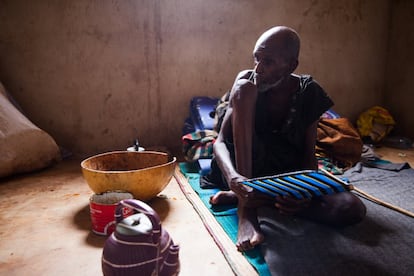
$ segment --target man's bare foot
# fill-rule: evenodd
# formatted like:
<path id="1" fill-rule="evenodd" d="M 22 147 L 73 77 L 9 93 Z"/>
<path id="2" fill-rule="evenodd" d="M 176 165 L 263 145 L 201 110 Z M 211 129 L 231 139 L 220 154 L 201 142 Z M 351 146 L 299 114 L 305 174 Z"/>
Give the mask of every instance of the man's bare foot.
<path id="1" fill-rule="evenodd" d="M 257 218 L 257 213 L 255 208 L 245 208 L 238 206 L 238 217 L 239 221 L 238 226 L 238 233 L 236 245 L 238 251 L 242 252 L 247 251 L 253 249 L 257 245 L 264 241 L 264 237 L 260 230 Z"/>
<path id="2" fill-rule="evenodd" d="M 219 205 L 232 204 L 236 204 L 238 201 L 236 194 L 232 191 L 219 191 L 221 192 L 217 192 L 215 195 L 211 196 L 209 201 L 211 205 Z"/>

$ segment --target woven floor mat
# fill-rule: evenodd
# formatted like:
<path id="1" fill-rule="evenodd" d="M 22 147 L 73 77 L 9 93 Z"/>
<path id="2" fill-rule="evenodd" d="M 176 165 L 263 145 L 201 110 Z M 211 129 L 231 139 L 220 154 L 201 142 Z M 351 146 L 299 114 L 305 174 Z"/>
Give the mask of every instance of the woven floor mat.
<path id="1" fill-rule="evenodd" d="M 235 244 L 230 238 L 212 213 L 206 206 L 194 189 L 191 186 L 185 175 L 181 172 L 178 166 L 177 167 L 174 175 L 182 191 L 197 212 L 206 228 L 214 240 L 226 259 L 236 276 L 237 275 L 259 275 L 255 268 L 251 265 L 244 255 L 237 251 Z"/>

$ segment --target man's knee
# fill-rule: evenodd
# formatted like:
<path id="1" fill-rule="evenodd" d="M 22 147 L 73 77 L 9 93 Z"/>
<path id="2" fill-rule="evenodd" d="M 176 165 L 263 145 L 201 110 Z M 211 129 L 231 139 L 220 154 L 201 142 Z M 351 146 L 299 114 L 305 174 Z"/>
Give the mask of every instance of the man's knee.
<path id="1" fill-rule="evenodd" d="M 244 108 L 255 105 L 257 97 L 257 89 L 255 85 L 248 80 L 244 79 L 241 79 L 237 81 L 233 91 L 232 99 L 232 103 L 233 107 L 240 106 L 240 105 Z"/>
<path id="2" fill-rule="evenodd" d="M 352 193 L 349 192 L 345 193 L 337 194 L 341 196 L 336 198 L 333 204 L 332 214 L 333 224 L 339 226 L 343 226 L 352 225 L 361 222 L 365 218 L 366 214 L 366 208 L 362 201 Z"/>

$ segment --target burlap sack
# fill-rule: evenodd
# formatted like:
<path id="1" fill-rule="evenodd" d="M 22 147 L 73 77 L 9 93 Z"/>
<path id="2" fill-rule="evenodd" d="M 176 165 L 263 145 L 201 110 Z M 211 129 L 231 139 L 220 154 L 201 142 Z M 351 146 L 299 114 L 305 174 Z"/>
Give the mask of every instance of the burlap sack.
<path id="1" fill-rule="evenodd" d="M 5 89 L 0 82 L 0 177 L 3 177 L 19 173 L 24 173 L 42 169 L 61 159 L 59 148 L 53 138 L 47 133 L 36 126 L 17 109 L 10 101 L 7 96 Z"/>

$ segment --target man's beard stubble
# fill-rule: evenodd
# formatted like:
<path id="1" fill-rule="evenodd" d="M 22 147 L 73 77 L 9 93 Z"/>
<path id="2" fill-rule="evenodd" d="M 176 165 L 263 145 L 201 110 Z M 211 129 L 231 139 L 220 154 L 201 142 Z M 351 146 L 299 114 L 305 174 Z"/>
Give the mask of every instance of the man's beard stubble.
<path id="1" fill-rule="evenodd" d="M 284 77 L 281 77 L 281 78 L 274 82 L 270 84 L 265 83 L 258 85 L 257 86 L 258 92 L 261 93 L 265 92 L 280 85 L 284 79 Z M 255 83 L 256 85 L 256 80 Z"/>

